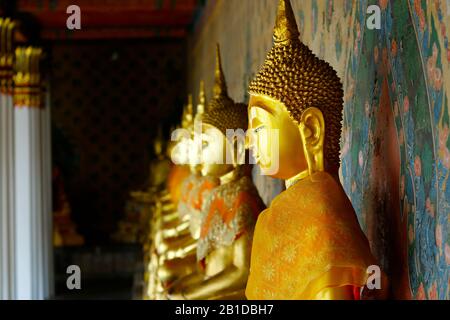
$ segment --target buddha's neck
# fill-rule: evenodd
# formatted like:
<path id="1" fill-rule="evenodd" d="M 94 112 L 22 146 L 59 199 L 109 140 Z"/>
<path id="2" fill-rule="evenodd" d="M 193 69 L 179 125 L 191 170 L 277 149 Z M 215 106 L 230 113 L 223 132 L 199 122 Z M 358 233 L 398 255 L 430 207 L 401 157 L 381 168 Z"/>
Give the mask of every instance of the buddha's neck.
<path id="1" fill-rule="evenodd" d="M 304 179 L 309 176 L 309 170 L 307 169 L 304 171 L 303 171 L 289 179 L 285 180 L 285 185 L 287 190 L 288 189 L 293 185 L 299 181 Z"/>
<path id="2" fill-rule="evenodd" d="M 312 176 L 310 175 L 309 170 L 306 170 L 302 172 L 289 179 L 285 180 L 285 185 L 287 190 L 288 189 L 298 182 L 308 177 L 312 177 L 311 178 L 314 182 L 314 172 Z M 324 171 L 322 172 L 327 172 L 336 182 L 340 183 L 339 174 L 336 172 L 330 172 Z"/>
<path id="3" fill-rule="evenodd" d="M 220 185 L 223 185 L 229 183 L 238 179 L 239 177 L 240 179 L 240 173 L 239 166 L 238 166 L 231 171 L 223 175 L 219 178 L 220 180 Z"/>
<path id="4" fill-rule="evenodd" d="M 196 166 L 191 165 L 190 168 L 191 175 L 192 174 L 196 176 L 201 176 L 201 167 L 198 165 L 194 165 Z"/>

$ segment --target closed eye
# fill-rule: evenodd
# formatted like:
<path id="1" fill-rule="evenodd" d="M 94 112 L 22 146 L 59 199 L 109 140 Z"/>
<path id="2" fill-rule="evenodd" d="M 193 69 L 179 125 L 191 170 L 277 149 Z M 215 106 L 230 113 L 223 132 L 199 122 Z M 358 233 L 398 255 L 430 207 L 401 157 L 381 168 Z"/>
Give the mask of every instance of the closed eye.
<path id="1" fill-rule="evenodd" d="M 259 128 L 254 129 L 254 133 L 258 133 L 263 129 L 265 129 L 265 126 L 263 125 L 261 126 L 257 127 Z"/>

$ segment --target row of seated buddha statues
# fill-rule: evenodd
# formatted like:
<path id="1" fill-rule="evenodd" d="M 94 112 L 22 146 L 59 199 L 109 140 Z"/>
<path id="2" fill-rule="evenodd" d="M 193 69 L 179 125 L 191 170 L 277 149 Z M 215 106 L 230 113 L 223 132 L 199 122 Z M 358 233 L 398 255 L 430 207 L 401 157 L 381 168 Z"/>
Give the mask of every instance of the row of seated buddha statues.
<path id="1" fill-rule="evenodd" d="M 237 143 L 237 139 L 228 139 L 227 130 L 246 130 L 248 124 L 247 105 L 240 103 L 236 103 L 229 97 L 224 74 L 222 69 L 219 48 L 217 48 L 216 55 L 215 84 L 211 101 L 203 108 L 197 108 L 196 122 L 201 124 L 200 133 L 191 140 L 190 154 L 201 155 L 199 159 L 189 158 L 193 173 L 190 181 L 186 181 L 182 192 L 191 191 L 189 197 L 180 201 L 179 212 L 191 215 L 191 230 L 196 242 L 196 262 L 194 271 L 168 284 L 165 296 L 169 299 L 244 299 L 250 261 L 250 252 L 254 228 L 258 214 L 264 209 L 264 205 L 250 176 L 250 166 L 239 160 L 238 155 L 243 153 L 245 145 Z M 194 139 L 200 135 L 202 139 Z"/>
<path id="2" fill-rule="evenodd" d="M 219 48 L 217 54 L 216 80 L 213 99 L 207 104 L 202 84 L 195 118 L 193 115 L 191 98 L 183 115 L 182 128 L 189 132 L 188 136 L 181 137 L 172 153 L 172 158 L 179 164 L 188 164 L 190 174 L 181 181 L 180 195 L 178 199 L 167 199 L 166 204 L 161 199 L 155 217 L 171 217 L 152 222 L 155 232 L 152 238 L 145 298 L 154 299 L 176 299 L 180 296 L 184 299 L 245 299 L 245 288 L 249 271 L 251 240 L 257 217 L 264 207 L 263 203 L 250 177 L 250 169 L 248 165 L 239 163 L 237 157 L 227 164 L 227 151 L 237 155 L 238 144 L 228 140 L 226 136 L 226 129 L 246 129 L 248 121 L 247 108 L 245 104 L 237 104 L 228 96 L 226 84 L 220 60 Z M 195 139 L 194 128 L 197 123 L 201 123 L 201 140 Z M 169 178 L 168 185 L 174 184 Z"/>
<path id="3" fill-rule="evenodd" d="M 171 278 L 175 277 L 177 273 L 188 272 L 193 258 L 183 253 L 182 246 L 187 246 L 191 238 L 189 232 L 189 222 L 188 217 L 181 216 L 178 212 L 178 204 L 182 196 L 181 186 L 183 182 L 188 178 L 191 173 L 190 167 L 188 166 L 187 151 L 184 141 L 176 141 L 176 143 L 169 144 L 167 151 L 168 156 L 174 154 L 172 158 L 176 163 L 172 167 L 168 176 L 166 188 L 158 196 L 155 208 L 150 225 L 150 231 L 148 239 L 148 249 L 143 253 L 149 257 L 145 262 L 146 272 L 144 291 L 144 299 L 163 299 L 162 293 L 166 282 Z M 189 98 L 189 102 L 183 113 L 182 122 L 182 128 L 187 129 L 192 122 L 193 116 L 192 98 Z"/>
<path id="4" fill-rule="evenodd" d="M 149 239 L 145 298 L 150 299 L 339 299 L 351 300 L 385 298 L 388 291 L 388 282 L 382 271 L 379 278 L 382 287 L 368 287 L 370 267 L 378 264 L 371 252 L 369 242 L 361 229 L 354 210 L 339 181 L 341 123 L 343 108 L 343 88 L 336 71 L 326 62 L 316 57 L 310 49 L 302 43 L 291 5 L 289 0 L 279 0 L 272 47 L 264 64 L 249 86 L 250 99 L 248 104 L 236 103 L 229 97 L 218 47 L 216 57 L 215 82 L 212 99 L 207 103 L 202 85 L 195 118 L 191 98 L 183 113 L 182 128 L 190 133 L 175 141 L 171 155 L 179 163 L 172 167 L 166 188 L 157 195 Z M 287 188 L 272 201 L 269 207 L 265 207 L 251 178 L 251 167 L 239 158 L 242 153 L 247 161 L 245 147 L 252 151 L 256 163 L 265 175 L 284 180 Z M 234 136 L 230 139 L 226 130 L 239 130 L 248 132 L 245 146 Z M 201 139 L 197 134 L 197 122 L 201 122 Z"/>
<path id="5" fill-rule="evenodd" d="M 143 299 L 163 299 L 163 289 L 169 281 L 179 275 L 191 271 L 196 261 L 192 254 L 192 247 L 195 243 L 190 234 L 190 220 L 188 215 L 179 214 L 178 206 L 181 199 L 186 197 L 182 189 L 183 183 L 191 178 L 194 168 L 189 165 L 188 141 L 183 136 L 181 139 L 170 141 L 165 154 L 167 159 L 171 158 L 174 161 L 166 178 L 165 188 L 159 192 L 155 193 L 154 200 L 154 206 L 149 224 L 147 241 L 144 247 L 144 263 L 145 267 Z M 193 123 L 193 112 L 192 97 L 189 97 L 189 101 L 184 110 L 180 127 L 187 131 Z"/>
<path id="6" fill-rule="evenodd" d="M 160 290 L 161 283 L 157 273 L 157 268 L 159 261 L 157 253 L 162 251 L 164 246 L 163 239 L 175 236 L 181 228 L 171 228 L 178 223 L 178 214 L 176 209 L 176 205 L 181 194 L 180 189 L 181 183 L 189 174 L 189 169 L 187 165 L 174 165 L 170 160 L 170 155 L 174 146 L 172 142 L 168 144 L 164 153 L 164 144 L 162 139 L 162 135 L 158 135 L 157 142 L 158 146 L 157 159 L 152 162 L 150 172 L 157 176 L 158 187 L 150 189 L 146 195 L 150 196 L 151 208 L 150 213 L 144 217 L 148 220 L 142 222 L 145 226 L 145 237 L 143 242 L 144 270 L 144 276 L 143 295 L 144 299 L 156 299 L 156 295 Z M 185 114 L 183 117 L 183 127 L 189 122 L 189 115 Z M 169 161 L 170 167 L 164 166 L 163 174 L 161 176 L 161 163 L 167 164 Z M 149 181 L 154 181 L 151 177 Z"/>

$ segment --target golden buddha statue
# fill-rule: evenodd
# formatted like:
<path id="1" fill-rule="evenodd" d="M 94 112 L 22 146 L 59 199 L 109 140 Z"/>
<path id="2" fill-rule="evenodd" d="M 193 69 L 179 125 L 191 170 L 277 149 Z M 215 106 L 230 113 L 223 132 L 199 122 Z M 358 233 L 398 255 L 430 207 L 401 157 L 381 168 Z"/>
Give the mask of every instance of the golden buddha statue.
<path id="1" fill-rule="evenodd" d="M 168 243 L 165 242 L 165 239 L 178 237 L 180 233 L 187 234 L 189 223 L 184 219 L 180 219 L 177 209 L 181 194 L 174 197 L 172 196 L 160 199 L 166 204 L 161 207 L 161 212 L 162 214 L 157 233 L 154 240 L 158 251 L 161 253 L 167 250 Z M 189 162 L 189 151 L 190 137 L 181 136 L 178 141 L 172 154 L 172 158 L 180 165 L 187 165 Z M 182 126 L 183 129 L 187 130 L 193 125 L 193 115 L 192 96 L 189 96 L 188 103 L 183 111 Z M 182 178 L 182 181 L 178 181 L 178 185 L 183 185 L 183 181 L 187 179 L 188 175 Z M 181 191 L 181 186 L 176 188 Z M 177 193 L 181 193 L 178 190 Z"/>
<path id="2" fill-rule="evenodd" d="M 181 220 L 189 225 L 189 230 L 182 229 L 190 232 L 179 233 L 178 237 L 174 238 L 170 238 L 170 244 L 165 248 L 164 252 L 160 252 L 159 257 L 158 276 L 162 284 L 161 288 L 166 288 L 175 280 L 191 273 L 197 268 L 196 254 L 197 242 L 200 234 L 201 214 L 201 209 L 204 201 L 208 196 L 212 189 L 218 186 L 219 182 L 217 178 L 201 175 L 201 143 L 197 137 L 201 136 L 201 132 L 196 135 L 194 131 L 196 126 L 201 123 L 205 108 L 206 101 L 203 81 L 200 86 L 199 102 L 194 122 L 189 128 L 191 138 L 188 143 L 188 156 L 191 173 L 189 177 L 183 182 L 181 189 L 181 196 L 178 206 L 178 213 Z"/>
<path id="3" fill-rule="evenodd" d="M 172 159 L 173 165 L 168 177 L 167 184 L 167 188 L 171 199 L 174 204 L 177 205 L 180 199 L 182 182 L 190 175 L 190 169 L 188 165 L 189 159 L 188 141 L 187 137 L 181 136 L 170 142 L 170 148 L 168 148 L 168 156 Z M 186 129 L 193 124 L 193 112 L 192 97 L 189 95 L 188 102 L 183 111 L 182 122 L 182 129 Z M 170 130 L 173 132 L 176 130 Z"/>
<path id="4" fill-rule="evenodd" d="M 151 220 L 151 215 L 155 210 L 154 206 L 158 196 L 163 194 L 167 194 L 167 180 L 172 168 L 171 162 L 165 151 L 165 143 L 162 131 L 162 127 L 159 126 L 157 136 L 154 141 L 153 146 L 155 158 L 150 164 L 148 190 L 145 192 L 132 193 L 132 197 L 134 197 L 145 205 L 147 214 L 141 214 L 141 226 L 145 226 L 143 235 L 148 239 L 150 232 L 151 225 L 149 223 Z"/>
<path id="5" fill-rule="evenodd" d="M 194 120 L 194 125 L 190 127 L 192 137 L 189 149 L 189 162 L 191 173 L 190 177 L 185 180 L 182 186 L 182 196 L 178 205 L 178 211 L 181 217 L 188 215 L 190 222 L 190 231 L 194 239 L 198 239 L 201 221 L 201 211 L 203 203 L 203 200 L 207 198 L 211 190 L 219 185 L 218 179 L 214 177 L 202 175 L 201 152 L 201 132 L 195 132 L 197 126 L 202 124 L 203 120 L 203 116 L 205 112 L 206 100 L 203 80 L 200 84 L 199 102 Z"/>
<path id="6" fill-rule="evenodd" d="M 181 186 L 190 173 L 189 162 L 189 144 L 190 140 L 189 137 L 182 136 L 177 138 L 176 143 L 171 146 L 170 151 L 170 157 L 175 163 L 170 171 L 168 176 L 166 189 L 160 193 L 160 200 L 163 205 L 161 207 L 161 211 L 162 215 L 160 221 L 161 223 L 166 224 L 174 223 L 178 218 L 177 208 L 181 195 Z M 187 130 L 189 129 L 193 122 L 193 114 L 192 97 L 190 94 L 188 98 L 188 103 L 183 110 L 182 123 L 182 129 Z M 166 229 L 162 226 L 156 226 L 159 228 Z"/>
<path id="7" fill-rule="evenodd" d="M 170 186 L 171 181 L 176 188 L 176 182 L 172 181 L 176 179 L 183 180 L 184 166 L 175 166 L 170 162 L 169 157 L 174 146 L 172 142 L 168 143 L 165 153 L 163 149 L 164 143 L 161 132 L 159 130 L 157 138 L 153 145 L 157 158 L 154 163 L 150 165 L 150 181 L 148 190 L 144 192 L 136 192 L 132 193 L 132 197 L 137 201 L 146 202 L 148 206 L 147 210 L 151 213 L 147 215 L 147 221 L 143 221 L 142 225 L 146 226 L 146 233 L 143 245 L 143 257 L 145 269 L 143 279 L 143 295 L 144 299 L 148 299 L 153 298 L 153 293 L 157 284 L 155 274 L 155 265 L 154 242 L 155 236 L 160 227 L 164 217 L 172 212 L 173 207 Z M 152 292 L 152 297 L 148 294 Z M 162 179 L 165 177 L 166 181 Z"/>
<path id="8" fill-rule="evenodd" d="M 171 165 L 171 162 L 164 151 L 165 143 L 162 131 L 161 125 L 158 129 L 157 137 L 155 139 L 153 143 L 153 149 L 155 158 L 150 164 L 149 187 L 149 191 L 154 192 L 158 192 L 164 188 L 168 177 Z"/>
<path id="9" fill-rule="evenodd" d="M 152 222 L 152 227 L 153 231 L 151 239 L 150 260 L 148 264 L 148 281 L 152 285 L 148 284 L 147 294 L 149 298 L 156 299 L 160 299 L 164 288 L 174 279 L 184 275 L 192 271 L 192 266 L 195 265 L 195 256 L 187 257 L 190 250 L 188 244 L 192 244 L 193 241 L 190 232 L 189 216 L 180 216 L 177 209 L 178 203 L 181 198 L 181 189 L 180 187 L 187 178 L 186 174 L 181 175 L 177 173 L 170 178 L 181 177 L 183 178 L 178 180 L 176 185 L 173 180 L 168 180 L 168 188 L 174 188 L 167 193 L 161 196 L 158 203 L 158 208 L 156 217 Z M 189 162 L 189 149 L 190 141 L 189 137 L 181 136 L 171 152 L 172 159 L 177 163 L 174 167 L 185 167 Z M 182 124 L 182 128 L 187 130 L 193 126 L 193 115 L 192 98 L 190 95 L 188 103 L 183 112 Z"/>
<path id="10" fill-rule="evenodd" d="M 215 77 L 214 97 L 202 118 L 202 175 L 219 179 L 220 185 L 212 190 L 202 206 L 202 220 L 197 249 L 197 258 L 199 266 L 196 272 L 175 282 L 168 290 L 168 298 L 173 299 L 244 299 L 244 292 L 248 275 L 250 256 L 250 250 L 254 226 L 257 216 L 264 206 L 249 176 L 248 166 L 239 161 L 239 152 L 245 152 L 245 148 L 233 139 L 227 139 L 227 129 L 238 130 L 246 130 L 247 124 L 247 108 L 242 104 L 235 104 L 228 95 L 224 76 L 221 65 L 219 48 L 217 48 L 217 57 Z M 231 163 L 226 163 L 226 159 L 231 159 Z"/>
<path id="11" fill-rule="evenodd" d="M 318 58 L 299 39 L 299 32 L 289 0 L 280 0 L 274 34 L 274 43 L 261 70 L 249 86 L 250 100 L 248 108 L 251 134 L 249 144 L 262 171 L 271 176 L 286 180 L 287 189 L 274 199 L 269 207 L 258 218 L 253 241 L 250 273 L 246 290 L 247 299 L 358 299 L 368 280 L 368 267 L 376 264 L 367 240 L 359 225 L 355 212 L 339 181 L 337 172 L 340 164 L 340 142 L 343 101 L 343 91 L 341 82 L 334 69 L 326 62 Z"/>

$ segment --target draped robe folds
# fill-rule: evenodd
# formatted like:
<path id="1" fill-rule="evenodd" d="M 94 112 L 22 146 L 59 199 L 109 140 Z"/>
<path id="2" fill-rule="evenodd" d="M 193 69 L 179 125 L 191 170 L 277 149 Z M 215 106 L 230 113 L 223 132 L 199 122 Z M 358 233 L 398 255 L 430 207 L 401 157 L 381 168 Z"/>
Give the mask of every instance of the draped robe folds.
<path id="1" fill-rule="evenodd" d="M 191 232 L 194 237 L 196 230 L 194 229 L 200 228 L 201 220 L 201 210 L 204 202 L 209 196 L 212 190 L 217 187 L 220 183 L 219 179 L 207 176 L 202 176 L 191 174 L 183 183 L 181 190 L 181 196 L 178 205 L 178 212 L 181 218 L 189 215 L 191 222 Z"/>
<path id="2" fill-rule="evenodd" d="M 328 288 L 337 288 L 346 286 L 355 291 L 354 298 L 358 299 L 359 289 L 366 284 L 368 277 L 367 268 L 376 262 L 370 250 L 368 241 L 360 227 L 354 210 L 341 185 L 328 173 L 320 172 L 298 182 L 282 193 L 272 201 L 271 206 L 258 217 L 253 242 L 250 272 L 246 293 L 247 299 L 262 299 L 305 300 L 322 298 L 324 290 Z M 328 299 L 339 298 L 332 295 L 326 295 Z"/>
<path id="3" fill-rule="evenodd" d="M 249 177 L 245 176 L 237 180 L 220 186 L 214 189 L 204 204 L 202 210 L 202 222 L 199 240 L 197 250 L 197 260 L 203 263 L 205 258 L 214 250 L 223 246 L 231 246 L 242 234 L 247 234 L 251 239 L 256 221 L 259 214 L 265 207 L 253 183 Z"/>
<path id="4" fill-rule="evenodd" d="M 173 165 L 169 172 L 167 186 L 173 204 L 177 205 L 180 199 L 181 195 L 181 187 L 184 180 L 190 175 L 190 170 L 188 166 L 180 165 Z"/>

